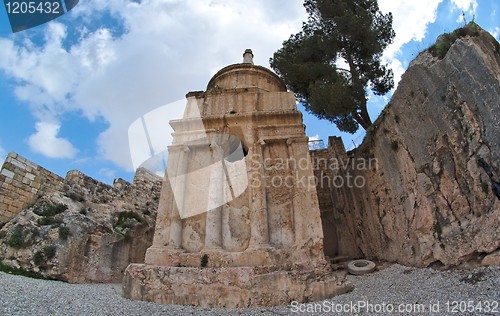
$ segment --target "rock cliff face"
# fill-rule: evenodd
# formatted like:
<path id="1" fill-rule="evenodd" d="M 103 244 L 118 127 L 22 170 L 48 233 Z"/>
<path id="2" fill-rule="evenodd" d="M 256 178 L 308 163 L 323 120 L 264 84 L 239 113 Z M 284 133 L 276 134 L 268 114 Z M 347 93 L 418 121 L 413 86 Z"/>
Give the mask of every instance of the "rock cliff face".
<path id="1" fill-rule="evenodd" d="M 0 232 L 0 262 L 5 266 L 37 273 L 42 276 L 75 283 L 96 282 L 121 282 L 125 268 L 132 262 L 140 263 L 144 261 L 145 251 L 152 243 L 156 213 L 161 185 L 161 178 L 155 176 L 143 169 L 139 169 L 132 184 L 119 179 L 111 186 L 99 182 L 77 171 L 70 171 L 65 179 L 61 179 L 60 189 L 46 193 L 4 225 Z"/>
<path id="2" fill-rule="evenodd" d="M 476 29 L 476 34 L 457 39 L 441 60 L 427 51 L 421 53 L 411 64 L 401 81 L 390 103 L 375 124 L 369 130 L 364 142 L 350 158 L 350 166 L 337 171 L 339 176 L 359 176 L 367 182 L 358 188 L 345 186 L 331 189 L 333 209 L 332 216 L 338 239 L 338 254 L 359 257 L 375 258 L 418 266 L 439 265 L 452 266 L 471 260 L 483 259 L 483 264 L 493 263 L 495 254 L 484 257 L 500 248 L 500 201 L 493 190 L 500 180 L 500 49 L 497 41 L 488 33 Z M 364 159 L 375 159 L 376 163 L 358 165 Z M 474 24 L 466 26 L 479 28 Z"/>

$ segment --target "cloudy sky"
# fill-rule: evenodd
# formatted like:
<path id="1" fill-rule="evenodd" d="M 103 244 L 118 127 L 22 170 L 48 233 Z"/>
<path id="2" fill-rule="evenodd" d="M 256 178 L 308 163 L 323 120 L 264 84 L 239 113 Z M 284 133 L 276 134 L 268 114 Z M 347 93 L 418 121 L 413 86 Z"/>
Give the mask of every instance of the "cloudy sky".
<path id="1" fill-rule="evenodd" d="M 71 12 L 49 23 L 13 35 L 4 8 L 0 10 L 0 164 L 8 152 L 14 151 L 63 176 L 68 170 L 77 169 L 93 177 L 109 183 L 116 177 L 132 180 L 133 168 L 129 146 L 128 129 L 134 121 L 150 111 L 184 98 L 188 91 L 205 90 L 207 83 L 215 72 L 226 65 L 241 62 L 243 51 L 247 48 L 254 50 L 254 63 L 268 67 L 270 57 L 292 33 L 298 32 L 307 15 L 301 1 L 285 0 L 257 0 L 245 1 L 223 0 L 82 0 Z M 462 11 L 468 21 L 472 19 L 499 39 L 500 30 L 497 0 L 379 0 L 381 11 L 394 13 L 395 43 L 386 52 L 384 58 L 394 71 L 398 79 L 418 52 L 431 45 L 439 34 L 451 31 L 463 25 Z M 327 140 L 328 135 L 341 135 L 334 127 L 309 115 L 305 115 L 308 136 Z M 387 102 L 387 98 L 371 99 L 370 110 L 373 120 Z M 361 131 L 354 136 L 342 135 L 349 148 L 361 142 L 363 135 Z"/>

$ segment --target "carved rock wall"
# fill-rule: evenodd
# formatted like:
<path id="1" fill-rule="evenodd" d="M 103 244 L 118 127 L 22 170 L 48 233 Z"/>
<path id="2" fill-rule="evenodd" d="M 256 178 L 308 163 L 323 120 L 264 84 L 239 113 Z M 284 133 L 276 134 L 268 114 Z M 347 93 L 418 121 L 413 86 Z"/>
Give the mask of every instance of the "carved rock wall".
<path id="1" fill-rule="evenodd" d="M 418 266 L 427 266 L 433 263 L 448 266 L 482 258 L 500 248 L 500 202 L 493 190 L 493 182 L 477 160 L 483 159 L 490 168 L 495 181 L 500 182 L 500 56 L 498 42 L 484 31 L 479 36 L 462 38 L 456 41 L 441 61 L 427 52 L 421 53 L 411 64 L 401 81 L 389 105 L 369 131 L 364 142 L 350 158 L 351 166 L 358 159 L 376 159 L 377 163 L 371 168 L 356 168 L 338 171 L 341 175 L 362 176 L 367 184 L 359 188 L 353 187 L 332 188 L 330 192 L 333 206 L 331 215 L 338 239 L 338 254 L 353 257 L 364 257 L 380 259 Z"/>
<path id="2" fill-rule="evenodd" d="M 115 180 L 113 186 L 102 183 L 78 171 L 69 171 L 65 178 L 53 177 L 58 180 L 44 184 L 48 189 L 38 190 L 25 209 L 19 212 L 0 229 L 0 260 L 3 265 L 38 273 L 43 276 L 75 283 L 94 282 L 121 282 L 125 268 L 132 262 L 143 263 L 146 250 L 152 243 L 156 215 L 162 179 L 143 169 L 138 169 L 132 184 L 122 179 Z M 41 175 L 54 175 L 16 154 L 10 154 L 3 170 L 10 170 L 12 165 L 16 165 L 14 181 L 27 169 L 19 168 L 15 162 L 20 161 L 34 170 L 42 170 Z M 4 191 L 7 198 L 12 191 Z"/>

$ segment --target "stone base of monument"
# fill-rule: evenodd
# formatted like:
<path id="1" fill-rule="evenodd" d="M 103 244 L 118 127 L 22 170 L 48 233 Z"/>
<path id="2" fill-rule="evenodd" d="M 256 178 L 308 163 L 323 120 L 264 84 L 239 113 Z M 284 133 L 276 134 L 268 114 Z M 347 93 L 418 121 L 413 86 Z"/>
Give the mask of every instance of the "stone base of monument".
<path id="1" fill-rule="evenodd" d="M 353 286 L 345 281 L 345 275 L 320 272 L 306 267 L 300 269 L 282 270 L 271 267 L 205 267 L 207 268 L 158 266 L 143 264 L 130 264 L 126 270 L 123 283 L 123 296 L 130 299 L 155 302 L 164 304 L 191 305 L 202 307 L 233 308 L 289 305 L 292 301 L 305 302 L 318 301 L 351 291 Z"/>

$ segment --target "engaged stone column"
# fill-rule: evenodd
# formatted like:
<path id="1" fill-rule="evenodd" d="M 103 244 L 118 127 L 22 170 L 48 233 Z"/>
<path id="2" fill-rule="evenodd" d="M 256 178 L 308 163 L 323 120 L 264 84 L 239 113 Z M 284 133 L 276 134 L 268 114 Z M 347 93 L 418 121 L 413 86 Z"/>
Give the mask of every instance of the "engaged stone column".
<path id="1" fill-rule="evenodd" d="M 249 184 L 250 188 L 251 204 L 250 202 L 251 208 L 250 218 L 251 224 L 251 235 L 248 249 L 270 248 L 269 241 L 268 219 L 266 196 L 266 181 L 264 177 L 265 171 L 263 157 L 263 151 L 262 147 L 266 144 L 263 140 L 253 145 L 253 153 L 250 162 L 251 175 Z"/>
<path id="2" fill-rule="evenodd" d="M 226 178 L 223 166 L 224 161 L 223 150 L 221 146 L 217 144 L 213 144 L 210 146 L 212 153 L 212 158 L 220 168 L 213 168 L 212 173 L 210 176 L 209 191 L 209 201 L 207 205 L 218 205 L 222 204 L 224 196 L 224 182 Z M 207 211 L 206 223 L 205 242 L 204 249 L 222 249 L 222 211 L 223 205 Z"/>
<path id="3" fill-rule="evenodd" d="M 188 157 L 189 147 L 184 145 L 174 146 L 170 147 L 169 156 L 169 169 L 170 173 L 169 177 L 174 197 L 174 202 L 178 207 L 172 207 L 170 215 L 171 216 L 170 225 L 170 233 L 168 246 L 169 248 L 180 249 L 182 248 L 182 221 L 180 216 L 180 212 L 184 212 L 184 208 L 186 185 L 186 176 L 188 164 Z"/>
<path id="4" fill-rule="evenodd" d="M 307 209 L 317 207 L 316 189 L 312 169 L 312 165 L 307 144 L 308 146 L 308 137 L 296 137 L 298 138 L 289 139 L 288 141 L 290 153 L 296 160 L 295 164 L 296 168 L 294 171 L 296 180 L 294 188 L 294 195 L 292 200 L 294 208 L 295 242 L 299 244 L 307 240 L 311 236 L 310 231 L 310 222 L 314 220 L 313 215 L 306 211 Z M 317 222 L 321 223 L 319 218 Z M 322 232 L 321 228 L 318 229 Z M 314 202 L 312 199 L 314 196 Z"/>

